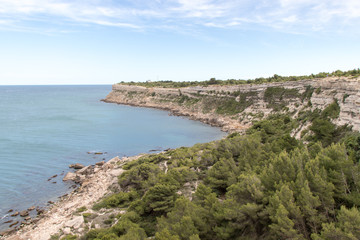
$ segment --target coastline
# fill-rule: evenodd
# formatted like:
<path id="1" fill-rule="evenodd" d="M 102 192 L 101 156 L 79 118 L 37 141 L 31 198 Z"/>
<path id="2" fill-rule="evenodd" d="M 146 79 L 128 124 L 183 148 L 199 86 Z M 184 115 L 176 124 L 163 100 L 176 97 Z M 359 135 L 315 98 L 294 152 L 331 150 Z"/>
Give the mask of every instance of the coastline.
<path id="1" fill-rule="evenodd" d="M 27 220 L 23 218 L 14 221 L 18 222 L 17 227 L 10 227 L 4 231 L 0 231 L 0 239 L 21 240 L 28 239 L 45 240 L 50 239 L 52 235 L 57 235 L 62 229 L 74 229 L 73 223 L 77 230 L 68 232 L 70 234 L 81 234 L 86 230 L 78 225 L 84 225 L 83 216 L 77 212 L 77 209 L 84 206 L 91 211 L 91 207 L 98 201 L 111 192 L 109 189 L 113 184 L 117 182 L 117 177 L 123 172 L 121 165 L 126 162 L 134 160 L 144 155 L 143 154 L 122 158 L 116 157 L 106 162 L 101 169 L 93 174 L 87 175 L 86 180 L 82 179 L 80 184 L 73 190 L 69 193 L 59 197 L 56 201 L 50 203 L 50 205 L 40 209 L 42 213 Z M 224 128 L 228 122 L 210 121 L 206 118 L 200 118 L 199 116 L 169 108 L 156 106 L 142 106 L 134 104 L 130 104 L 106 101 L 102 99 L 103 102 L 121 104 L 136 107 L 142 107 L 158 109 L 168 111 L 170 115 L 187 117 L 192 120 L 196 120 L 215 127 L 221 127 L 222 131 L 229 132 L 229 129 Z M 83 167 L 86 168 L 93 165 Z"/>
<path id="2" fill-rule="evenodd" d="M 6 231 L 4 236 L 0 237 L 0 239 L 17 240 L 33 239 L 40 240 L 46 240 L 50 239 L 52 235 L 58 234 L 62 229 L 66 229 L 66 234 L 81 233 L 85 230 L 85 226 L 84 219 L 81 213 L 77 210 L 84 207 L 90 211 L 92 206 L 99 200 L 107 194 L 112 185 L 117 183 L 117 177 L 123 173 L 122 165 L 127 162 L 135 160 L 144 155 L 140 154 L 135 156 L 122 158 L 116 157 L 108 161 L 101 166 L 96 166 L 93 173 L 86 176 L 86 179 L 81 183 L 79 187 L 74 190 L 69 194 L 63 197 L 51 206 L 42 214 L 32 220 L 29 224 L 23 226 L 18 230 L 14 229 Z"/>
<path id="3" fill-rule="evenodd" d="M 81 213 L 76 210 L 82 207 L 89 209 L 100 199 L 109 192 L 109 188 L 112 184 L 117 182 L 117 177 L 124 171 L 121 167 L 121 164 L 139 158 L 141 155 L 121 159 L 117 157 L 110 160 L 103 165 L 100 170 L 91 175 L 83 182 L 79 188 L 75 189 L 72 193 L 58 201 L 52 206 L 38 219 L 34 223 L 24 226 L 19 230 L 1 239 L 8 239 L 12 240 L 21 239 L 49 239 L 52 235 L 56 234 L 61 230 L 66 229 L 66 234 L 80 234 L 84 232 L 84 219 Z M 143 107 L 159 109 L 169 111 L 171 115 L 182 116 L 208 124 L 212 126 L 220 127 L 224 132 L 242 132 L 250 126 L 240 124 L 238 120 L 233 119 L 226 117 L 218 117 L 218 115 L 205 114 L 188 110 L 180 106 L 173 105 L 169 107 L 169 104 L 164 105 L 151 103 L 136 103 L 110 97 L 111 92 L 106 99 L 102 99 L 103 102 L 120 104 L 139 107 Z"/>
<path id="4" fill-rule="evenodd" d="M 176 88 L 149 87 L 123 84 L 114 84 L 111 91 L 102 102 L 158 109 L 169 111 L 171 115 L 182 116 L 205 123 L 212 126 L 220 127 L 222 131 L 230 133 L 237 132 L 242 133 L 251 126 L 254 121 L 261 120 L 274 113 L 288 113 L 297 116 L 306 109 L 313 111 L 317 109 L 322 110 L 335 101 L 339 104 L 340 110 L 339 117 L 333 122 L 337 125 L 353 125 L 353 130 L 360 131 L 360 114 L 358 110 L 360 105 L 358 89 L 360 88 L 360 78 L 338 77 L 329 77 L 322 79 L 313 79 L 283 82 L 274 82 L 258 84 L 226 85 L 216 85 Z"/>
<path id="5" fill-rule="evenodd" d="M 205 114 L 188 110 L 188 109 L 178 106 L 173 105 L 169 106 L 164 106 L 160 104 L 148 103 L 140 104 L 142 103 L 133 103 L 112 97 L 111 98 L 111 92 L 106 98 L 100 100 L 106 103 L 113 103 L 121 105 L 125 105 L 129 106 L 136 107 L 152 108 L 161 110 L 168 111 L 170 116 L 180 116 L 185 117 L 191 120 L 198 121 L 209 125 L 213 127 L 220 127 L 221 131 L 229 133 L 236 132 L 243 132 L 251 126 L 248 124 L 241 124 L 238 120 L 227 117 L 222 116 L 215 114 Z"/>

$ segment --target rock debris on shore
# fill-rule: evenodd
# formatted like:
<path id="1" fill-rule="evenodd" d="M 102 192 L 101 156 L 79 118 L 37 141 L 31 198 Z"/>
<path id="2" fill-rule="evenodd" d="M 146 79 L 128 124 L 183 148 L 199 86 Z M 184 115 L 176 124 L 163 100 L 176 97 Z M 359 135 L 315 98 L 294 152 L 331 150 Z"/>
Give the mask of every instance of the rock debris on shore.
<path id="1" fill-rule="evenodd" d="M 53 235 L 61 233 L 74 234 L 83 234 L 89 223 L 85 223 L 82 215 L 77 212 L 77 209 L 82 208 L 89 209 L 109 191 L 109 187 L 117 183 L 117 176 L 123 173 L 122 165 L 126 162 L 134 160 L 142 155 L 132 157 L 126 157 L 122 158 L 116 157 L 106 162 L 102 161 L 92 166 L 85 166 L 69 176 L 75 176 L 75 180 L 79 180 L 79 187 L 69 194 L 65 194 L 59 201 L 54 203 L 47 210 L 35 209 L 40 211 L 44 211 L 42 215 L 34 219 L 28 218 L 28 222 L 23 222 L 20 227 L 0 233 L 4 235 L 1 239 L 16 240 L 47 240 Z M 30 208 L 20 213 L 16 211 L 15 215 L 24 214 L 29 213 Z M 21 222 L 17 221 L 11 225 L 15 226 Z M 36 207 L 31 207 L 32 211 Z M 68 172 L 64 178 L 69 174 Z"/>

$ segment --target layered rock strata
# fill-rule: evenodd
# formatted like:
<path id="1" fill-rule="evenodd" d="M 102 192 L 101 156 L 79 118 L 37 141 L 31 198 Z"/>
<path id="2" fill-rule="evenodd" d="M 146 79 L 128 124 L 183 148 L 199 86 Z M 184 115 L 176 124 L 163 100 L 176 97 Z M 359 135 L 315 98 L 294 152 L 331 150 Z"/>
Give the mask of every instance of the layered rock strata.
<path id="1" fill-rule="evenodd" d="M 240 132 L 249 127 L 253 120 L 260 119 L 274 112 L 288 112 L 295 116 L 300 112 L 306 109 L 314 110 L 317 108 L 322 110 L 327 106 L 337 100 L 340 107 L 340 113 L 335 123 L 339 125 L 347 124 L 352 125 L 354 130 L 360 130 L 360 78 L 332 78 L 272 83 L 256 84 L 230 85 L 226 86 L 214 85 L 205 87 L 201 86 L 180 88 L 150 88 L 138 86 L 119 84 L 113 85 L 111 93 L 102 101 L 135 106 L 148 107 L 162 109 L 170 111 L 174 115 L 186 116 L 192 119 L 201 121 L 211 125 L 221 127 L 223 131 L 232 132 Z M 224 107 L 228 105 L 238 110 L 234 113 L 219 109 L 220 102 L 224 102 Z M 211 101 L 219 103 L 212 107 Z"/>

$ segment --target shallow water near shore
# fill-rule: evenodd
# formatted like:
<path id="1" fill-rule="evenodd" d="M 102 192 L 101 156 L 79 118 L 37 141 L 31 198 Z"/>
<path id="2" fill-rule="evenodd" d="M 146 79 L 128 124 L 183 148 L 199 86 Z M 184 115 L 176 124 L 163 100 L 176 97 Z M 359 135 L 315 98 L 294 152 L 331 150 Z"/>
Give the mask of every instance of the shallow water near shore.
<path id="1" fill-rule="evenodd" d="M 0 229 L 4 229 L 9 226 L 3 222 L 13 218 L 7 216 L 8 209 L 23 210 L 31 206 L 45 206 L 48 200 L 54 201 L 61 195 L 70 191 L 71 183 L 62 182 L 63 174 L 69 171 L 68 165 L 74 163 L 89 165 L 104 160 L 109 160 L 116 156 L 129 156 L 148 152 L 154 149 L 158 150 L 183 146 L 190 146 L 196 143 L 213 141 L 221 138 L 226 135 L 217 128 L 180 117 L 168 116 L 168 112 L 159 110 L 134 107 L 106 103 L 99 101 L 111 91 L 111 85 L 96 86 L 0 86 L 0 217 Z M 105 154 L 93 154 L 98 151 Z M 48 180 L 53 175 L 59 175 Z"/>

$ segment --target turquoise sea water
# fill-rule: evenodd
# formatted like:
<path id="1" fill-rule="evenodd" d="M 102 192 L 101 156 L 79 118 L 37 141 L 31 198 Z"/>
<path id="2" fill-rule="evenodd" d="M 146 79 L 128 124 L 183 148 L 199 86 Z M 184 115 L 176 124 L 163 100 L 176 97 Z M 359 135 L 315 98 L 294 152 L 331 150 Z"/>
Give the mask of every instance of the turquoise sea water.
<path id="1" fill-rule="evenodd" d="M 85 165 L 93 164 L 103 159 L 108 160 L 116 156 L 134 155 L 156 149 L 176 148 L 182 146 L 190 146 L 196 143 L 210 141 L 222 138 L 225 134 L 218 129 L 180 117 L 168 116 L 168 112 L 154 109 L 140 108 L 106 103 L 99 101 L 111 91 L 111 85 L 104 86 L 0 86 L 0 226 L 0 230 L 6 228 L 7 224 L 1 224 L 11 218 L 6 214 L 9 209 L 23 210 L 33 205 L 38 206 L 44 206 L 48 200 L 55 200 L 64 193 L 70 191 L 71 183 L 62 183 L 63 174 L 69 171 L 68 165 L 74 163 L 81 163 Z M 103 155 L 87 154 L 94 151 L 107 152 Z M 48 182 L 48 178 L 56 174 L 60 175 Z"/>

